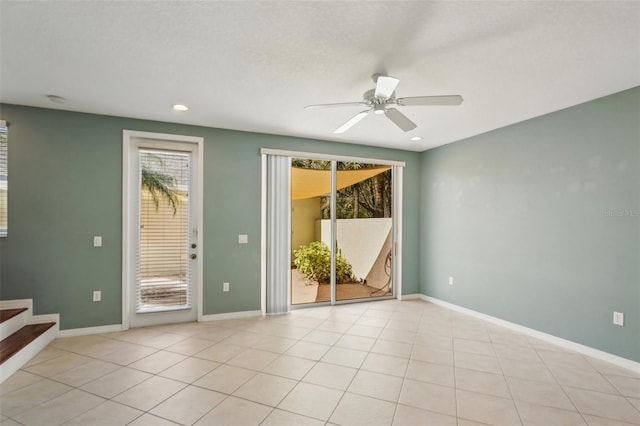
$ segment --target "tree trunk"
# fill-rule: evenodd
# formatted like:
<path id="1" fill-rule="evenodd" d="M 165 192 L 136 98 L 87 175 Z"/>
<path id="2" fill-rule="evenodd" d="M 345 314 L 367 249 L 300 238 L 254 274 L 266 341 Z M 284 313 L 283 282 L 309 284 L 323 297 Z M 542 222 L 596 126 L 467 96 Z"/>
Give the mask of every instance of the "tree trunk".
<path id="1" fill-rule="evenodd" d="M 385 177 L 384 182 L 384 218 L 388 218 L 392 217 L 392 195 L 391 180 L 391 176 L 390 171 L 384 173 Z"/>
<path id="2" fill-rule="evenodd" d="M 384 217 L 384 183 L 385 179 L 383 174 L 379 174 L 373 177 L 373 190 L 374 212 L 374 217 L 379 218 Z"/>
<path id="3" fill-rule="evenodd" d="M 353 187 L 353 218 L 356 219 L 359 217 L 359 188 L 357 184 L 356 183 Z"/>

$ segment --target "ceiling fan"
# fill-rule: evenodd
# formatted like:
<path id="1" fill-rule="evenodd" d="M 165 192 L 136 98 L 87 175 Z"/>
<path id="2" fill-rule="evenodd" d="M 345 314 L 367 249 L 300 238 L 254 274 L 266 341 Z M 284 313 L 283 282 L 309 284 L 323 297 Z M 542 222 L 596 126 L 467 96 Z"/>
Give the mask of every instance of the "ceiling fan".
<path id="1" fill-rule="evenodd" d="M 375 89 L 369 90 L 363 94 L 363 100 L 358 102 L 354 102 L 308 105 L 304 109 L 309 109 L 329 107 L 356 106 L 365 106 L 368 108 L 360 112 L 336 129 L 333 133 L 338 134 L 343 133 L 359 122 L 371 112 L 381 115 L 383 114 L 403 131 L 407 132 L 414 129 L 418 126 L 396 108 L 389 107 L 392 105 L 407 106 L 441 106 L 458 105 L 462 103 L 463 99 L 460 95 L 428 96 L 407 97 L 399 98 L 395 98 L 395 90 L 399 83 L 399 79 L 381 74 L 374 74 L 372 78 L 376 85 Z"/>

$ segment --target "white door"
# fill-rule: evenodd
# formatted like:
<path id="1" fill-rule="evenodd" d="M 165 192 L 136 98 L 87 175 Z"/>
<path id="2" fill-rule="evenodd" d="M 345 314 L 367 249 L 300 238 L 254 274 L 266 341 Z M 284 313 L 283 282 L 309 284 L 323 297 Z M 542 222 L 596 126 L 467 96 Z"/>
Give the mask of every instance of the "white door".
<path id="1" fill-rule="evenodd" d="M 127 169 L 125 229 L 127 233 L 124 242 L 125 283 L 123 308 L 127 312 L 123 322 L 130 327 L 137 327 L 161 324 L 195 321 L 199 315 L 201 284 L 200 248 L 201 242 L 199 229 L 201 210 L 201 174 L 198 170 L 201 144 L 170 135 L 139 135 L 131 131 L 125 138 L 126 149 L 125 161 Z"/>

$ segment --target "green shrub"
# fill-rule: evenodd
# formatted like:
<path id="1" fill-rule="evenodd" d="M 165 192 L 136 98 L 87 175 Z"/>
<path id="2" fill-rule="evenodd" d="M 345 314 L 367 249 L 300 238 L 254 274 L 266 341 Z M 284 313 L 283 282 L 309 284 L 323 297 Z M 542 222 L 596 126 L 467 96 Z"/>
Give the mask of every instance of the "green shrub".
<path id="1" fill-rule="evenodd" d="M 298 270 L 305 275 L 307 279 L 315 280 L 320 283 L 329 283 L 331 276 L 331 253 L 328 246 L 322 242 L 315 241 L 305 246 L 300 246 L 300 249 L 294 251 L 294 263 Z M 336 283 L 351 282 L 352 272 L 352 266 L 342 255 L 339 249 L 336 258 Z"/>

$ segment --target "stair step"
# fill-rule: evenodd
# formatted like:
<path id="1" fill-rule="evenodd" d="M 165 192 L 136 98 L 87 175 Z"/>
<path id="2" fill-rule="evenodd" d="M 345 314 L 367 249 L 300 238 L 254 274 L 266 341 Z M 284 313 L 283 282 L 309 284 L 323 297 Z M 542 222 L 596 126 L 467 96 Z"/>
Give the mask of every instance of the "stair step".
<path id="1" fill-rule="evenodd" d="M 16 316 L 23 312 L 27 311 L 29 309 L 25 308 L 18 308 L 14 309 L 4 309 L 0 310 L 0 323 L 3 323 Z"/>
<path id="2" fill-rule="evenodd" d="M 31 342 L 47 331 L 56 324 L 53 322 L 46 323 L 27 325 L 22 328 L 0 342 L 0 364 L 3 364 L 7 360 L 24 348 Z"/>

